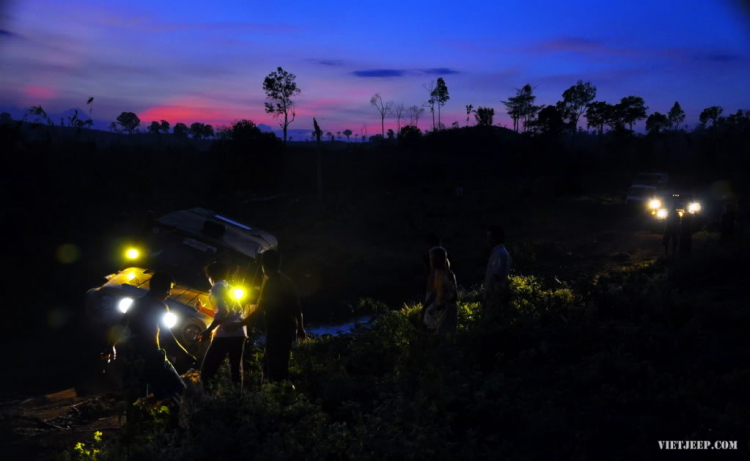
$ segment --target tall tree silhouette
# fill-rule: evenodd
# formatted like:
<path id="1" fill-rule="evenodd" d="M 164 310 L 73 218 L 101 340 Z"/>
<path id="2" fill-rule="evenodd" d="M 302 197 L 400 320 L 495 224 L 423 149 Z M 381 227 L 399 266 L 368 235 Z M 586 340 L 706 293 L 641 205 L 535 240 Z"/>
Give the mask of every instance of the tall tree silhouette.
<path id="1" fill-rule="evenodd" d="M 381 133 L 383 137 L 385 136 L 384 121 L 385 117 L 392 112 L 393 108 L 393 102 L 391 101 L 384 102 L 378 92 L 370 99 L 370 104 L 376 108 L 379 113 L 381 117 Z"/>
<path id="2" fill-rule="evenodd" d="M 431 112 L 432 118 L 432 126 L 434 131 L 436 126 L 435 123 L 435 105 L 437 102 L 436 98 L 434 97 L 434 93 L 436 85 L 436 81 L 431 81 L 423 85 L 423 88 L 428 92 L 429 98 L 426 103 L 429 108 Z"/>
<path id="3" fill-rule="evenodd" d="M 416 127 L 418 130 L 418 123 L 420 118 L 424 112 L 424 107 L 413 105 L 408 108 L 410 119 L 410 125 Z"/>
<path id="4" fill-rule="evenodd" d="M 563 92 L 563 100 L 557 103 L 557 110 L 564 120 L 570 124 L 573 131 L 573 137 L 574 139 L 580 117 L 586 110 L 587 106 L 596 96 L 596 87 L 589 82 L 584 82 L 580 80 L 575 84 Z"/>
<path id="5" fill-rule="evenodd" d="M 544 107 L 540 110 L 536 119 L 528 122 L 529 125 L 532 130 L 548 138 L 555 138 L 560 136 L 566 125 L 562 114 L 556 106 L 550 105 Z"/>
<path id="6" fill-rule="evenodd" d="M 442 77 L 437 79 L 436 85 L 431 94 L 431 99 L 437 104 L 438 112 L 438 127 L 442 128 L 441 117 L 441 107 L 445 105 L 450 98 L 448 88 L 443 78 Z"/>
<path id="7" fill-rule="evenodd" d="M 669 127 L 670 122 L 667 116 L 658 112 L 655 112 L 648 116 L 646 123 L 646 129 L 649 134 L 658 134 L 661 130 Z"/>
<path id="8" fill-rule="evenodd" d="M 129 112 L 122 112 L 116 119 L 117 123 L 121 126 L 123 131 L 128 131 L 131 135 L 135 131 L 140 124 L 140 120 L 135 113 Z"/>
<path id="9" fill-rule="evenodd" d="M 671 128 L 673 126 L 675 130 L 679 130 L 679 125 L 684 122 L 686 116 L 684 111 L 681 107 L 678 101 L 676 101 L 670 110 L 667 116 L 669 120 Z"/>
<path id="10" fill-rule="evenodd" d="M 343 132 L 344 136 L 346 136 L 347 140 L 348 143 L 353 132 L 349 129 L 345 129 Z"/>
<path id="11" fill-rule="evenodd" d="M 632 132 L 634 123 L 638 121 L 646 118 L 646 112 L 648 108 L 645 104 L 643 98 L 636 96 L 626 96 L 621 99 L 621 101 L 617 106 L 615 110 L 621 118 L 622 122 L 629 125 L 629 128 Z"/>
<path id="12" fill-rule="evenodd" d="M 613 108 L 610 104 L 602 101 L 598 101 L 589 103 L 585 114 L 587 121 L 587 126 L 590 128 L 594 128 L 598 131 L 598 135 L 601 137 L 603 133 L 603 128 L 608 122 L 611 116 Z"/>
<path id="13" fill-rule="evenodd" d="M 276 71 L 272 72 L 264 79 L 263 86 L 267 98 L 271 102 L 265 102 L 265 112 L 271 114 L 275 117 L 281 117 L 283 114 L 283 121 L 278 122 L 283 130 L 283 144 L 286 149 L 288 126 L 296 119 L 293 97 L 301 93 L 301 89 L 298 88 L 296 82 L 296 75 L 283 70 L 283 67 L 278 67 Z"/>
<path id="14" fill-rule="evenodd" d="M 533 93 L 533 87 L 529 84 L 527 84 L 520 89 L 516 89 L 516 95 L 510 98 L 506 101 L 501 101 L 506 107 L 508 115 L 510 115 L 514 123 L 514 130 L 518 133 L 520 120 L 524 122 L 524 131 L 527 130 L 527 124 L 536 114 L 541 107 L 534 105 L 536 97 Z"/>
<path id="15" fill-rule="evenodd" d="M 720 116 L 723 112 L 723 108 L 719 106 L 712 106 L 705 109 L 700 113 L 699 118 L 701 124 L 706 125 L 710 120 L 714 128 L 716 127 L 717 121 Z"/>
<path id="16" fill-rule="evenodd" d="M 170 129 L 170 124 L 169 122 L 165 120 L 161 120 L 160 123 L 160 128 L 163 133 L 168 133 Z"/>
<path id="17" fill-rule="evenodd" d="M 401 120 L 403 116 L 406 109 L 406 108 L 403 103 L 399 103 L 394 106 L 393 111 L 394 114 L 397 121 L 397 131 L 400 131 L 401 127 Z"/>
<path id="18" fill-rule="evenodd" d="M 469 126 L 469 122 L 470 116 L 473 111 L 473 105 L 470 104 L 465 106 L 466 110 L 466 115 L 467 115 L 466 120 L 466 124 L 467 128 Z"/>

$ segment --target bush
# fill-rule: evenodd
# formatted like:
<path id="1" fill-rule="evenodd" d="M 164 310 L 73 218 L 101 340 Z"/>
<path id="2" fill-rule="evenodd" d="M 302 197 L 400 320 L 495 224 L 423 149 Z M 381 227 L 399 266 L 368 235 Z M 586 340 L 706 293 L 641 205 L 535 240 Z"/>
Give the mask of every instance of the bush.
<path id="1" fill-rule="evenodd" d="M 750 428 L 744 416 L 750 408 L 745 387 L 750 371 L 742 356 L 749 315 L 736 297 L 721 310 L 711 304 L 713 297 L 695 300 L 684 277 L 707 273 L 698 269 L 722 261 L 725 255 L 668 266 L 663 261 L 611 272 L 590 285 L 546 287 L 536 276 L 511 277 L 511 301 L 505 317 L 489 325 L 480 316 L 482 289 L 459 290 L 459 328 L 455 334 L 434 335 L 421 328 L 420 304 L 403 305 L 400 310 L 388 310 L 373 300 L 362 300 L 362 306 L 379 314 L 368 324 L 357 326 L 352 334 L 309 340 L 294 347 L 289 374 L 296 390 L 288 383 L 264 386 L 249 378 L 241 396 L 226 381 L 219 394 L 206 399 L 187 419 L 185 430 L 135 422 L 101 450 L 100 457 L 113 459 L 127 439 L 132 454 L 145 458 L 342 459 L 488 459 L 603 458 L 615 451 L 628 458 L 652 452 L 655 440 L 740 440 Z M 710 381 L 696 364 L 713 371 Z M 745 261 L 734 261 L 736 268 L 746 267 Z M 721 318 L 711 329 L 709 319 Z M 261 356 L 250 354 L 257 363 Z"/>

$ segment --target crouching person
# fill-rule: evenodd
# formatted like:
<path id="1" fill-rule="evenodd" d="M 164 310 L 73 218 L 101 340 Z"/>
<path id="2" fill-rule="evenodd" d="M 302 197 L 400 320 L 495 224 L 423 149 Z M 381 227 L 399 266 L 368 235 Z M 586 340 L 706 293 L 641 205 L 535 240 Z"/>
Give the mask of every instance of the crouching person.
<path id="1" fill-rule="evenodd" d="M 152 276 L 147 294 L 135 300 L 123 317 L 120 324 L 121 331 L 116 335 L 106 354 L 114 358 L 116 354 L 116 345 L 121 340 L 124 329 L 129 328 L 131 334 L 128 342 L 130 346 L 131 356 L 128 362 L 132 364 L 142 364 L 142 368 L 136 373 L 141 389 L 147 388 L 157 400 L 170 398 L 179 403 L 181 395 L 185 389 L 185 385 L 181 378 L 167 358 L 165 352 L 160 346 L 159 338 L 162 327 L 166 328 L 178 348 L 191 362 L 195 362 L 196 358 L 188 353 L 186 349 L 176 340 L 169 329 L 162 322 L 169 309 L 165 302 L 169 295 L 174 282 L 170 275 L 162 272 L 157 272 Z"/>
<path id="2" fill-rule="evenodd" d="M 265 354 L 265 380 L 276 382 L 288 379 L 288 372 L 289 362 L 292 345 L 295 339 L 304 340 L 306 337 L 300 303 L 295 285 L 289 277 L 280 272 L 280 254 L 275 250 L 267 250 L 262 254 L 261 263 L 265 279 L 262 285 L 257 307 L 249 316 L 242 321 L 242 325 L 250 325 L 262 318 L 265 324 L 266 337 Z"/>

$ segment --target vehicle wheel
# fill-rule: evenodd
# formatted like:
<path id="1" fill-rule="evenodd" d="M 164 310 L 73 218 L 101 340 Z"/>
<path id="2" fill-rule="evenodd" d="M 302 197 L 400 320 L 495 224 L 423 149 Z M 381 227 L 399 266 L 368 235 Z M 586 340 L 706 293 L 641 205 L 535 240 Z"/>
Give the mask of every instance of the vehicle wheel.
<path id="1" fill-rule="evenodd" d="M 201 362 L 210 343 L 209 341 L 200 342 L 198 339 L 198 335 L 206 328 L 204 324 L 198 320 L 192 319 L 186 322 L 181 328 L 178 335 L 176 335 L 181 344 L 186 348 L 189 353 L 195 356 Z"/>

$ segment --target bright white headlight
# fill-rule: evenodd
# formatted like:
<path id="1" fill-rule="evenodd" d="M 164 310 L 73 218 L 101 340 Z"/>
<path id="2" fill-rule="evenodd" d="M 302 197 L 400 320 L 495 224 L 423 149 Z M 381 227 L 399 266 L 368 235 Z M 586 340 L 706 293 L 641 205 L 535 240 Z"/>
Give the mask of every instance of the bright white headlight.
<path id="1" fill-rule="evenodd" d="M 178 320 L 177 316 L 171 312 L 166 312 L 168 313 L 165 313 L 162 319 L 163 324 L 169 329 L 170 329 L 175 326 Z"/>
<path id="2" fill-rule="evenodd" d="M 656 199 L 653 199 L 649 201 L 649 208 L 654 209 L 658 209 L 661 207 L 661 203 L 660 200 Z"/>
<path id="3" fill-rule="evenodd" d="M 123 298 L 119 301 L 117 306 L 119 311 L 123 313 L 126 313 L 129 309 L 133 303 L 133 299 L 128 297 L 124 297 L 126 298 Z"/>
<path id="4" fill-rule="evenodd" d="M 696 202 L 691 202 L 688 207 L 688 211 L 691 213 L 695 213 L 701 210 L 701 206 L 700 203 Z"/>
<path id="5" fill-rule="evenodd" d="M 668 213 L 667 209 L 662 208 L 657 211 L 657 217 L 661 219 L 665 219 L 667 217 Z"/>

